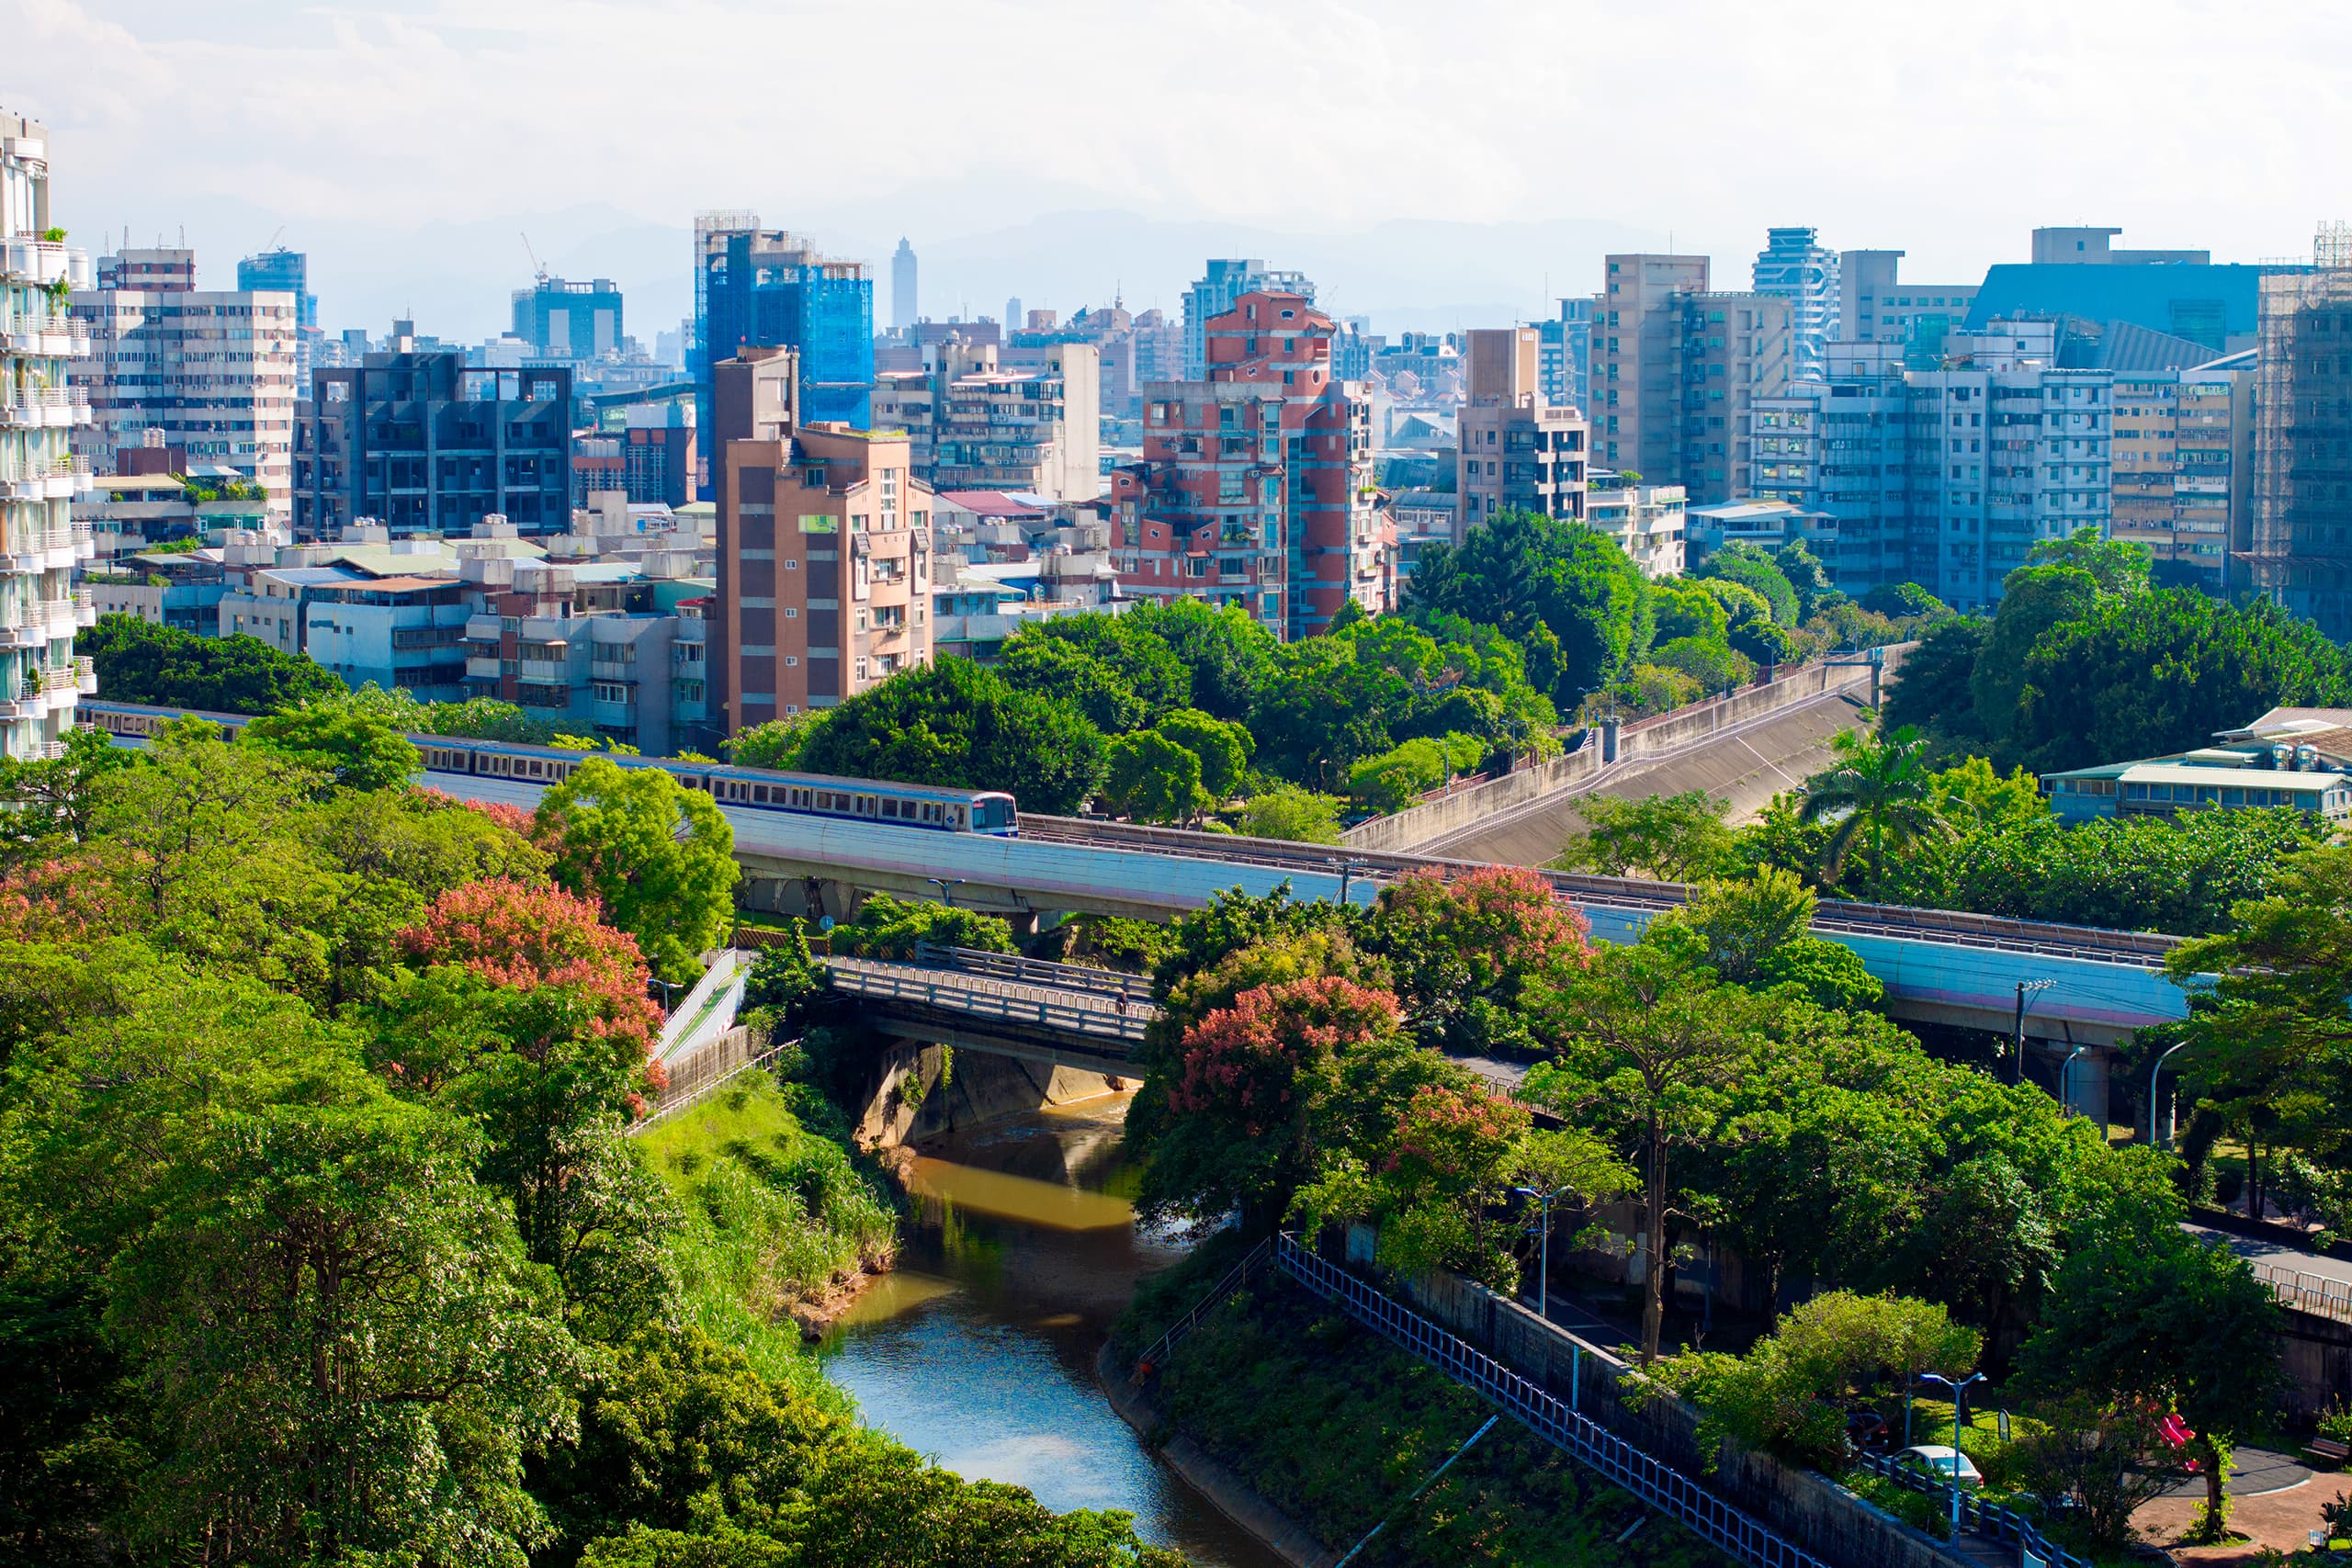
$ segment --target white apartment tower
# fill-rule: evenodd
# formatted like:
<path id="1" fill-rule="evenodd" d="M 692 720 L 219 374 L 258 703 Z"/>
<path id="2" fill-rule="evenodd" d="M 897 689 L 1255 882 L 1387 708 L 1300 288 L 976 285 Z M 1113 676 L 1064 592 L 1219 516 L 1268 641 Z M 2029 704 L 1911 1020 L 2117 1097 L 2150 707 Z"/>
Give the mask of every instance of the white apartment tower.
<path id="1" fill-rule="evenodd" d="M 1758 255 L 1753 273 L 1754 292 L 1787 298 L 1791 311 L 1792 380 L 1816 381 L 1826 378 L 1826 345 L 1838 337 L 1840 323 L 1841 253 L 1818 244 L 1815 230 L 1810 227 L 1778 227 L 1768 230 L 1768 247 Z"/>
<path id="2" fill-rule="evenodd" d="M 295 404 L 300 336 L 297 295 L 286 290 L 198 291 L 193 288 L 194 260 L 189 251 L 126 251 L 99 260 L 97 288 L 76 288 L 71 309 L 89 334 L 87 355 L 75 372 L 89 394 L 93 418 L 74 444 L 100 472 L 114 473 L 118 450 L 156 445 L 184 449 L 189 468 L 225 467 L 263 486 L 271 513 L 290 518 Z"/>
<path id="3" fill-rule="evenodd" d="M 68 364 L 85 345 L 68 314 L 67 293 L 91 279 L 87 253 L 67 247 L 51 221 L 47 134 L 37 123 L 0 112 L 0 752 L 20 759 L 57 755 L 71 727 L 78 695 L 96 687 L 88 667 L 72 654 L 76 627 L 93 623 L 86 592 L 71 588 L 78 547 L 70 515 L 74 498 L 90 487 L 88 468 L 71 455 L 72 434 L 90 418 L 79 388 L 69 386 Z"/>

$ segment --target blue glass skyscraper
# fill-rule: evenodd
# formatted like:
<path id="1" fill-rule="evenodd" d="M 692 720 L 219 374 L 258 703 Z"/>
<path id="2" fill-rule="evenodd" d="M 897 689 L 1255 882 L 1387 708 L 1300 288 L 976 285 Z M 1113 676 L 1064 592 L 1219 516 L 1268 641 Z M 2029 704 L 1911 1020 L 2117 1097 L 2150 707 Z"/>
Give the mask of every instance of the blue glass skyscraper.
<path id="1" fill-rule="evenodd" d="M 872 279 L 865 263 L 829 261 L 805 241 L 786 231 L 759 230 L 755 214 L 737 214 L 723 221 L 698 222 L 696 235 L 697 423 L 702 430 L 713 429 L 711 367 L 748 346 L 789 346 L 799 354 L 801 418 L 808 422 L 839 421 L 862 429 L 869 423 L 874 378 Z M 709 494 L 707 476 L 701 492 Z"/>

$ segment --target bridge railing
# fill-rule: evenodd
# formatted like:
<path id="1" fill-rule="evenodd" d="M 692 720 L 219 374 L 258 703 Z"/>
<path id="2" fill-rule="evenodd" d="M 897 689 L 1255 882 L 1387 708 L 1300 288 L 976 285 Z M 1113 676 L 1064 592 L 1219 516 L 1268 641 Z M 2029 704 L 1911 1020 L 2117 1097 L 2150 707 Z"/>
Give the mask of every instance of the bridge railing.
<path id="1" fill-rule="evenodd" d="M 916 1003 L 937 1010 L 1036 1026 L 1126 1044 L 1141 1043 L 1149 1021 L 1142 1012 L 1056 1001 L 1041 997 L 1011 994 L 1001 988 L 1007 983 L 953 971 L 922 970 L 856 960 L 829 960 L 827 970 L 834 987 L 849 994 Z"/>
<path id="2" fill-rule="evenodd" d="M 1152 983 L 1145 977 L 1075 964 L 1061 964 L 959 947 L 918 942 L 915 951 L 915 963 L 1058 989 L 1125 997 L 1132 1003 L 1152 1003 Z"/>
<path id="3" fill-rule="evenodd" d="M 1275 1257 L 1282 1269 L 1305 1286 L 1447 1375 L 1486 1395 L 1535 1431 L 1645 1502 L 1678 1519 L 1696 1534 L 1756 1568 L 1826 1568 L 1820 1559 L 1794 1545 L 1690 1479 L 1570 1408 L 1548 1392 L 1285 1235 L 1277 1238 Z"/>
<path id="4" fill-rule="evenodd" d="M 2252 1261 L 2250 1267 L 2256 1279 L 2269 1288 L 2279 1303 L 2311 1314 L 2352 1323 L 2352 1281 L 2309 1273 L 2278 1265 Z"/>
<path id="5" fill-rule="evenodd" d="M 2089 1563 L 2049 1541 L 2023 1514 L 2008 1506 L 1985 1501 L 1964 1487 L 1959 1489 L 1961 1518 L 1963 1528 L 1997 1541 L 2018 1544 L 2025 1557 L 2048 1568 L 2091 1568 Z M 1949 1515 L 1953 1485 L 1921 1470 L 1898 1463 L 1887 1456 L 1863 1452 L 1857 1457 L 1859 1467 L 1912 1491 L 1936 1497 Z"/>

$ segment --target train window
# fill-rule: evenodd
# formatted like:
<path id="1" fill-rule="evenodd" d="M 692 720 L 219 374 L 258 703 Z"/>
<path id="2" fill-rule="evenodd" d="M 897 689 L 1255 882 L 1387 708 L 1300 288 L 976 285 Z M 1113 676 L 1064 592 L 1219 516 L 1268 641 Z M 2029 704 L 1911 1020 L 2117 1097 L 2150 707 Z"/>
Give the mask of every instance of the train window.
<path id="1" fill-rule="evenodd" d="M 754 804 L 766 804 L 768 800 L 768 790 L 766 785 L 752 785 L 752 797 Z"/>
<path id="2" fill-rule="evenodd" d="M 792 804 L 797 807 L 806 808 L 809 802 L 809 791 L 797 788 L 791 791 Z"/>
<path id="3" fill-rule="evenodd" d="M 899 815 L 899 805 L 895 800 L 886 799 L 882 803 L 882 816 L 895 819 Z"/>

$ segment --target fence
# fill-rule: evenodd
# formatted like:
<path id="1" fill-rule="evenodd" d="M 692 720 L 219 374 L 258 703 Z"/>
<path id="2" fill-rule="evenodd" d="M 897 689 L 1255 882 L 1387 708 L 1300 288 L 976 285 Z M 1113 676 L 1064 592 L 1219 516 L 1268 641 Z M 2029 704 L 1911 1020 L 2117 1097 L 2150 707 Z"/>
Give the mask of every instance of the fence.
<path id="1" fill-rule="evenodd" d="M 758 1046 L 758 1038 L 747 1028 L 738 1027 L 717 1038 L 711 1046 L 673 1067 L 671 1079 L 655 1109 L 626 1130 L 630 1135 L 641 1132 L 668 1116 L 714 1094 L 731 1080 L 798 1045 L 798 1039 Z"/>
<path id="2" fill-rule="evenodd" d="M 1275 1258 L 1287 1274 L 1414 1355 L 1493 1400 L 1543 1437 L 1593 1468 L 1633 1495 L 1679 1520 L 1704 1540 L 1758 1568 L 1827 1568 L 1821 1560 L 1787 1541 L 1692 1481 L 1594 1423 L 1546 1391 L 1284 1235 L 1276 1239 Z"/>
<path id="3" fill-rule="evenodd" d="M 2280 1304 L 2341 1322 L 2352 1323 L 2352 1281 L 2312 1274 L 2279 1266 L 2255 1261 L 2249 1264 L 2256 1277 L 2269 1288 Z"/>
<path id="4" fill-rule="evenodd" d="M 1273 1237 L 1261 1241 L 1136 1359 L 1139 1377 L 1164 1364 L 1170 1354 L 1221 1301 L 1246 1283 L 1249 1277 L 1272 1257 Z"/>
<path id="5" fill-rule="evenodd" d="M 2091 1568 L 2086 1562 L 2049 1542 L 2022 1514 L 2006 1506 L 1986 1502 L 1965 1488 L 1958 1488 L 1962 1527 L 1996 1540 L 2018 1545 L 2023 1560 L 2041 1564 L 2043 1568 Z M 1884 1456 L 1864 1453 L 1858 1456 L 1859 1466 L 1902 1486 L 1939 1499 L 1948 1512 L 1954 1487 L 1922 1470 L 1901 1464 Z"/>
<path id="6" fill-rule="evenodd" d="M 964 948 L 917 943 L 915 963 L 1050 988 L 1125 997 L 1132 1003 L 1150 1004 L 1153 995 L 1149 978 L 1080 965 L 1054 963 Z"/>
<path id="7" fill-rule="evenodd" d="M 832 987 L 846 994 L 913 1002 L 939 1010 L 1045 1028 L 1109 1041 L 1140 1043 L 1147 1030 L 1148 1010 L 1140 1006 L 1124 1011 L 1114 1006 L 1084 1006 L 1046 997 L 1011 994 L 1001 988 L 1009 983 L 979 976 L 962 976 L 964 983 L 933 976 L 955 972 L 927 971 L 868 961 L 832 959 L 826 965 Z"/>

